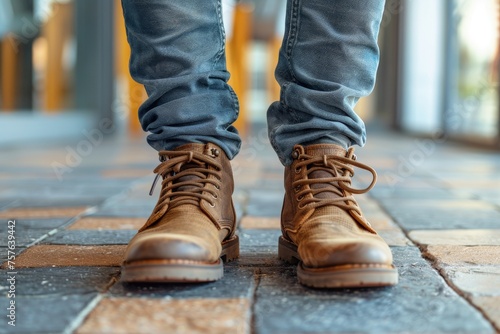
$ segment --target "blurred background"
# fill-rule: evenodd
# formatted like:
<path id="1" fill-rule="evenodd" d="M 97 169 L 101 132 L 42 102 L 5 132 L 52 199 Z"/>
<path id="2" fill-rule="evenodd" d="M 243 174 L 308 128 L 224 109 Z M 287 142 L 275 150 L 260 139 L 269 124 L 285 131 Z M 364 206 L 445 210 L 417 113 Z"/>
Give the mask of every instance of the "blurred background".
<path id="1" fill-rule="evenodd" d="M 105 126 L 113 130 L 114 135 L 143 135 L 137 120 L 137 109 L 146 96 L 143 88 L 132 80 L 128 73 L 129 50 L 119 0 L 0 0 L 0 145 L 51 140 L 68 140 L 82 138 L 82 131 Z M 356 109 L 368 123 L 376 123 L 386 128 L 436 138 L 446 138 L 500 149 L 500 90 L 498 84 L 500 69 L 500 0 L 387 0 L 379 41 L 382 55 L 376 88 L 372 95 L 360 101 Z M 252 124 L 265 122 L 265 115 L 268 105 L 279 97 L 279 88 L 274 81 L 274 69 L 283 32 L 285 0 L 253 0 L 237 1 L 223 0 L 228 44 L 227 56 L 229 69 L 232 74 L 231 83 L 241 99 L 241 116 L 236 125 L 243 134 L 248 133 Z"/>

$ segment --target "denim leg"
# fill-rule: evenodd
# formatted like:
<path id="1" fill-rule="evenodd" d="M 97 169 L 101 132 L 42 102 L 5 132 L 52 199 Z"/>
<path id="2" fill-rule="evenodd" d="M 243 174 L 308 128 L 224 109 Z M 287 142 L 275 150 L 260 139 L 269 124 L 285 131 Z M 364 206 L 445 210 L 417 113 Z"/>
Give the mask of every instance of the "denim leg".
<path id="1" fill-rule="evenodd" d="M 147 138 L 149 144 L 157 150 L 172 149 L 186 143 L 204 143 L 211 142 L 219 145 L 231 159 L 237 154 L 241 144 L 237 131 L 231 124 L 236 120 L 238 113 L 238 103 L 236 95 L 228 84 L 229 74 L 226 69 L 225 50 L 225 36 L 222 19 L 221 0 L 183 0 L 179 1 L 167 0 L 122 0 L 128 40 L 132 50 L 130 62 L 130 71 L 133 78 L 145 86 L 148 98 L 139 110 L 139 116 L 143 129 L 150 133 Z"/>
<path id="2" fill-rule="evenodd" d="M 279 60 L 275 75 L 281 87 L 280 101 L 272 104 L 268 111 L 268 125 L 270 141 L 284 166 L 291 163 L 290 155 L 294 144 L 333 143 L 348 147 L 354 144 L 362 146 L 366 140 L 366 133 L 363 121 L 356 114 L 353 109 L 360 97 L 368 95 L 373 89 L 379 58 L 377 39 L 385 0 L 288 0 L 287 7 L 286 30 L 279 56 Z"/>

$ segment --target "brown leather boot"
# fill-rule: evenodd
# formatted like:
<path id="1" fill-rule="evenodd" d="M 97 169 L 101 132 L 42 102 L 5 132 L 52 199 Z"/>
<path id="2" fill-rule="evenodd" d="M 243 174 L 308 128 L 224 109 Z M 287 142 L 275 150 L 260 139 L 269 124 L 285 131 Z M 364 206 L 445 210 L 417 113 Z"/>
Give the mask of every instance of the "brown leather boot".
<path id="1" fill-rule="evenodd" d="M 239 241 L 235 233 L 236 218 L 231 196 L 234 188 L 231 165 L 223 150 L 213 144 L 186 144 L 173 151 L 160 151 L 160 165 L 155 169 L 155 173 L 163 178 L 161 194 L 157 204 L 150 218 L 129 243 L 122 269 L 122 280 L 129 282 L 199 282 L 219 280 L 223 275 L 222 259 L 228 261 L 239 257 Z"/>
<path id="2" fill-rule="evenodd" d="M 376 181 L 376 172 L 370 167 L 355 161 L 354 148 L 350 149 L 346 152 L 342 147 L 331 144 L 318 144 L 305 147 L 296 144 L 292 155 L 293 163 L 285 168 L 285 195 L 281 221 L 283 235 L 279 241 L 279 255 L 281 259 L 291 262 L 299 262 L 297 273 L 300 283 L 308 286 L 322 288 L 381 286 L 398 284 L 398 274 L 392 263 L 392 254 L 388 246 L 364 217 L 352 194 L 365 193 L 373 187 Z M 373 180 L 368 188 L 359 190 L 351 188 L 351 178 L 354 174 L 354 166 L 372 172 Z"/>

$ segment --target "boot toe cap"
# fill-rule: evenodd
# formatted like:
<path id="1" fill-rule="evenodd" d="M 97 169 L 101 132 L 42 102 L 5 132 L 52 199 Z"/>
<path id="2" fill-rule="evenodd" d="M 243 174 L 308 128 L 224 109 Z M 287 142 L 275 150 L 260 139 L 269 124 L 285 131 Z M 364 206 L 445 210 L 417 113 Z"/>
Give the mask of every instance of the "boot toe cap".
<path id="1" fill-rule="evenodd" d="M 204 262 L 214 262 L 218 260 L 218 257 L 210 251 L 208 245 L 206 245 L 203 239 L 190 236 L 170 234 L 156 234 L 150 235 L 139 236 L 130 242 L 125 257 L 125 262 L 129 262 L 153 260 L 180 260 Z"/>
<path id="2" fill-rule="evenodd" d="M 317 268 L 326 267 L 348 265 L 392 265 L 392 254 L 388 246 L 383 241 L 375 240 L 358 240 L 354 239 L 339 241 L 333 240 L 311 241 L 300 245 L 298 251 L 305 266 Z"/>

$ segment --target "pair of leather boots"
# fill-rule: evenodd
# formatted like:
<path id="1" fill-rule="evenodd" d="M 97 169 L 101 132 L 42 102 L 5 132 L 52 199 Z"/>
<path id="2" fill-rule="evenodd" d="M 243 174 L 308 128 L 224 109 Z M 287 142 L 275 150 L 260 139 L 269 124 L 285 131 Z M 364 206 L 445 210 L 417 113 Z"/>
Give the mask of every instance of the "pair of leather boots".
<path id="1" fill-rule="evenodd" d="M 289 262 L 298 263 L 297 272 L 299 282 L 307 286 L 321 288 L 381 286 L 397 284 L 398 278 L 397 272 L 392 263 L 392 255 L 388 246 L 364 217 L 352 194 L 364 193 L 373 187 L 376 180 L 376 172 L 370 167 L 357 162 L 352 148 L 347 151 L 339 146 L 331 144 L 317 144 L 308 146 L 296 145 L 292 153 L 293 163 L 285 168 L 285 194 L 281 218 L 282 235 L 279 239 L 278 257 Z M 219 280 L 223 275 L 223 261 L 235 260 L 239 255 L 239 240 L 236 231 L 236 217 L 231 197 L 234 186 L 230 162 L 221 148 L 210 144 L 186 144 L 172 151 L 160 151 L 160 164 L 155 170 L 158 179 L 162 177 L 162 188 L 158 202 L 150 218 L 129 243 L 122 269 L 122 280 L 129 282 L 203 282 Z M 373 173 L 373 181 L 367 189 L 353 189 L 351 184 L 355 166 Z"/>

